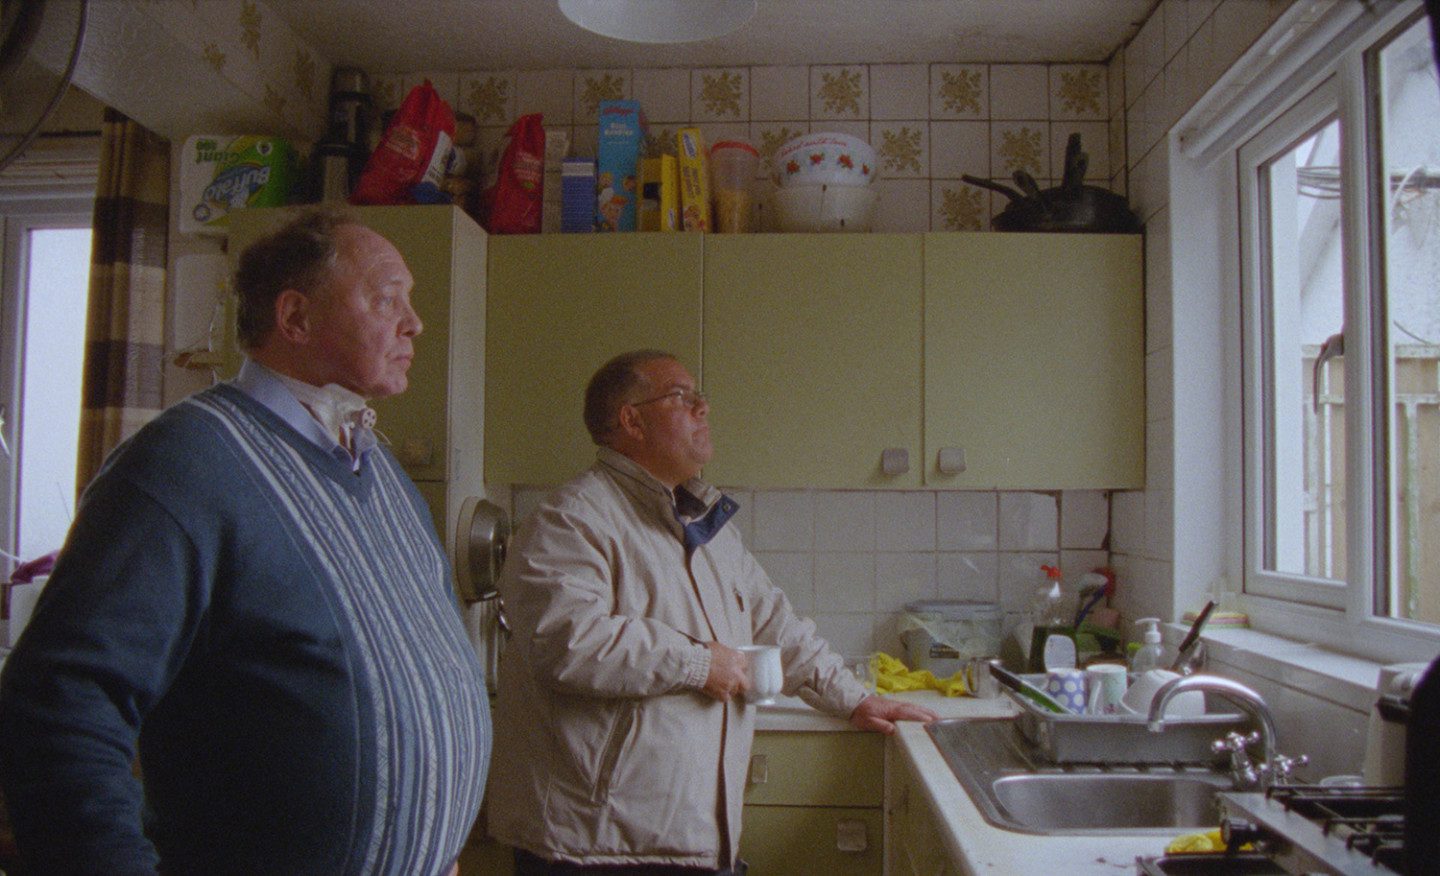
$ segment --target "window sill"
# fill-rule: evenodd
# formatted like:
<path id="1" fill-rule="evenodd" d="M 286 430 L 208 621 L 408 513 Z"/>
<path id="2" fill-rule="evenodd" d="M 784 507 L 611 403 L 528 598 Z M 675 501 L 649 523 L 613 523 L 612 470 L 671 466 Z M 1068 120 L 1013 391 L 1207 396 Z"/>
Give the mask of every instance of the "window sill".
<path id="1" fill-rule="evenodd" d="M 1263 678 L 1358 711 L 1368 713 L 1374 702 L 1381 663 L 1324 649 L 1312 643 L 1307 643 L 1252 629 L 1218 629 L 1204 632 L 1201 637 L 1209 652 L 1208 662 L 1230 665 Z M 1167 633 L 1172 645 L 1177 645 L 1188 629 L 1186 624 L 1168 624 Z"/>

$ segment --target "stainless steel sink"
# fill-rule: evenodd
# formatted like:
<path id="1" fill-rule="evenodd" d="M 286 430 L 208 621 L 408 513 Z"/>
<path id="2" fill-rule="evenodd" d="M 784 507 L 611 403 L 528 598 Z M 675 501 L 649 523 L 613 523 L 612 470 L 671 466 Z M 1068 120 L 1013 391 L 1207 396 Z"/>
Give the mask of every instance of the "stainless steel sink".
<path id="1" fill-rule="evenodd" d="M 1216 794 L 1235 789 L 1228 773 L 1196 765 L 1053 765 L 1038 758 L 1032 746 L 1020 735 L 1012 720 L 988 721 L 948 720 L 929 724 L 928 731 L 941 753 L 986 820 L 997 827 L 1020 832 L 1043 834 L 1183 833 L 1186 829 L 1212 829 L 1220 822 Z"/>

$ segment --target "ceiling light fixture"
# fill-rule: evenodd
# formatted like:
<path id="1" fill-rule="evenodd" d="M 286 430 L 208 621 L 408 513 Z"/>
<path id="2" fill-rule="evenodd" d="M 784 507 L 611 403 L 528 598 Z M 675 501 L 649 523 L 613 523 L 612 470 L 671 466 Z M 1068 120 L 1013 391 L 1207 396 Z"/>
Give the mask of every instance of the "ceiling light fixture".
<path id="1" fill-rule="evenodd" d="M 708 39 L 732 33 L 746 23 L 756 11 L 757 0 L 559 0 L 559 8 L 568 19 L 585 29 L 601 35 L 623 40 L 648 43 L 680 43 Z"/>

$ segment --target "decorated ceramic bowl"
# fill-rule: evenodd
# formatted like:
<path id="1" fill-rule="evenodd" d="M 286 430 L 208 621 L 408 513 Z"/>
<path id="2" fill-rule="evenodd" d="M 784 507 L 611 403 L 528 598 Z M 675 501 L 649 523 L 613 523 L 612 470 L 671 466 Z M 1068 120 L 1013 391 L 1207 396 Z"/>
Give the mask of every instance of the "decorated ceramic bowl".
<path id="1" fill-rule="evenodd" d="M 854 136 L 836 132 L 819 132 L 801 136 L 790 141 L 779 148 L 772 161 L 775 182 L 782 187 L 811 185 L 854 186 L 868 185 L 875 176 L 875 151 L 868 143 Z"/>

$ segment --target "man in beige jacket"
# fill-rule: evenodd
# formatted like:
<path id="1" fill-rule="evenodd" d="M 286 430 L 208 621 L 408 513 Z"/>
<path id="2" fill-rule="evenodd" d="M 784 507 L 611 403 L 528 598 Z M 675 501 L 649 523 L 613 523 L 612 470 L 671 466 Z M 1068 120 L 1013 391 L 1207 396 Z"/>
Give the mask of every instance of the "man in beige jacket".
<path id="1" fill-rule="evenodd" d="M 639 351 L 618 356 L 596 372 L 586 391 L 584 421 L 598 447 L 596 465 L 549 496 L 517 532 L 499 584 L 513 630 L 499 669 L 494 762 L 487 796 L 492 836 L 516 848 L 516 874 L 736 874 L 745 776 L 756 710 L 743 700 L 751 682 L 740 647 L 754 643 L 780 646 L 786 692 L 865 730 L 893 733 L 895 720 L 935 720 L 929 710 L 868 694 L 806 619 L 799 618 L 727 523 L 739 505 L 696 477 L 712 455 L 707 402 L 682 364 L 666 352 Z"/>

